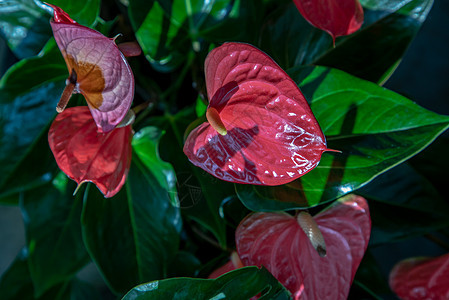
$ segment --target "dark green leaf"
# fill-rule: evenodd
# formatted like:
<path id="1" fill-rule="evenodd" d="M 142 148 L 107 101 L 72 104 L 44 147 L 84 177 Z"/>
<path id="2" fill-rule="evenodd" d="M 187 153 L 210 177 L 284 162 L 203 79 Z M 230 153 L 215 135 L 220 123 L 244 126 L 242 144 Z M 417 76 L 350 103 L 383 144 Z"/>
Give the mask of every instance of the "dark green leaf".
<path id="1" fill-rule="evenodd" d="M 132 24 L 136 32 L 136 37 L 139 42 L 146 57 L 155 68 L 161 71 L 171 71 L 182 63 L 188 57 L 188 53 L 193 51 L 198 52 L 201 50 L 201 35 L 206 33 L 210 30 L 214 29 L 226 20 L 234 18 L 238 15 L 239 9 L 238 5 L 234 1 L 228 0 L 211 1 L 195 0 L 191 1 L 175 0 L 173 1 L 150 1 L 131 1 L 129 8 L 129 13 Z M 231 37 L 235 37 L 229 34 L 229 28 L 223 28 L 223 30 L 216 30 L 215 32 L 222 32 Z M 236 31 L 231 32 L 242 32 L 241 27 Z M 234 25 L 234 29 L 238 28 Z"/>
<path id="2" fill-rule="evenodd" d="M 313 27 L 302 18 L 292 2 L 287 8 L 281 8 L 273 13 L 262 33 L 261 47 L 277 61 L 285 70 L 295 66 L 313 64 L 323 65 L 340 69 L 361 78 L 376 82 L 385 81 L 397 65 L 411 41 L 417 33 L 432 6 L 433 0 L 411 0 L 409 1 L 393 1 L 390 5 L 384 1 L 369 3 L 369 9 L 365 9 L 364 24 L 360 30 L 349 36 L 337 38 L 336 47 L 332 47 L 332 39 L 328 34 Z"/>
<path id="3" fill-rule="evenodd" d="M 133 228 L 140 282 L 158 279 L 167 277 L 167 268 L 169 263 L 178 250 L 179 242 L 179 236 L 182 224 L 179 208 L 171 205 L 170 200 L 170 192 L 160 185 L 154 174 L 155 170 L 151 170 L 134 156 L 134 163 L 130 171 L 127 183 L 128 200 L 131 214 L 131 221 Z"/>
<path id="4" fill-rule="evenodd" d="M 244 185 L 236 185 L 239 197 L 249 209 L 260 211 L 282 210 L 314 206 L 338 198 L 359 188 L 369 182 L 375 177 L 418 153 L 449 127 L 449 118 L 426 110 L 407 99 L 372 83 L 361 80 L 335 69 L 317 67 L 312 70 L 291 71 L 292 78 L 298 81 L 306 97 L 312 100 L 311 107 L 327 139 L 329 148 L 341 150 L 342 154 L 324 153 L 318 166 L 309 173 L 290 184 L 277 187 L 267 187 Z"/>
<path id="5" fill-rule="evenodd" d="M 145 129 L 138 137 L 137 147 L 143 152 L 148 145 L 148 157 L 144 156 L 146 163 L 141 161 L 138 154 L 134 154 L 126 185 L 126 191 L 124 189 L 111 199 L 104 199 L 96 189 L 91 189 L 87 191 L 83 214 L 83 234 L 86 246 L 91 256 L 99 268 L 111 288 L 118 293 L 123 293 L 137 284 L 147 281 L 166 277 L 168 265 L 178 249 L 180 229 L 182 225 L 179 208 L 171 205 L 170 191 L 166 190 L 158 181 L 169 182 L 168 178 L 164 178 L 163 168 L 151 169 L 145 164 L 149 161 L 159 161 L 155 147 L 160 136 L 155 130 Z"/>
<path id="6" fill-rule="evenodd" d="M 388 172 L 379 176 L 368 185 L 357 192 L 370 200 L 370 204 L 373 226 L 370 241 L 370 245 L 376 245 L 395 242 L 404 239 L 432 232 L 449 226 L 449 204 L 441 198 L 428 181 L 407 164 L 401 164 Z"/>
<path id="7" fill-rule="evenodd" d="M 70 194 L 75 185 L 69 185 L 69 192 L 62 193 L 49 184 L 39 188 L 25 193 L 21 199 L 21 209 L 24 217 L 30 274 L 33 281 L 36 296 L 40 297 L 44 292 L 55 285 L 71 279 L 88 261 L 88 255 L 83 244 L 81 232 L 80 218 L 82 205 L 82 195 L 74 197 Z"/>
<path id="8" fill-rule="evenodd" d="M 126 294 L 123 300 L 167 299 L 248 299 L 261 293 L 260 299 L 291 299 L 290 294 L 265 268 L 259 269 L 253 266 L 235 270 L 215 279 L 176 278 L 150 282 L 136 287 Z"/>
<path id="9" fill-rule="evenodd" d="M 13 300 L 34 299 L 33 293 L 34 291 L 33 287 L 33 283 L 31 279 L 27 261 L 27 250 L 23 249 L 5 272 L 0 279 L 0 299 L 7 300 Z"/>
<path id="10" fill-rule="evenodd" d="M 0 195 L 6 195 L 47 182 L 51 179 L 55 169 L 55 165 L 52 161 L 52 156 L 46 145 L 46 137 L 49 124 L 55 113 L 55 107 L 62 92 L 67 71 L 61 55 L 53 40 L 40 56 L 23 60 L 11 67 L 0 82 L 0 172 L 2 176 L 0 180 Z M 28 167 L 32 165 L 32 170 Z"/>
<path id="11" fill-rule="evenodd" d="M 173 167 L 168 163 L 160 159 L 159 152 L 159 143 L 160 139 L 163 134 L 160 130 L 155 127 L 147 127 L 142 129 L 134 135 L 132 142 L 132 146 L 135 152 L 145 166 L 153 175 L 162 188 L 167 191 L 173 206 L 179 206 L 179 201 L 176 187 L 177 179 Z"/>
<path id="12" fill-rule="evenodd" d="M 10 0 L 0 3 L 0 34 L 4 37 L 13 53 L 19 58 L 29 57 L 37 54 L 42 49 L 42 45 L 51 37 L 51 29 L 48 22 L 49 18 L 42 8 L 38 7 L 35 1 L 31 0 Z"/>
<path id="13" fill-rule="evenodd" d="M 369 296 L 369 299 L 374 299 L 379 300 L 384 299 L 389 295 L 391 298 L 392 293 L 388 285 L 387 279 L 383 275 L 380 269 L 379 262 L 375 260 L 369 249 L 365 254 L 355 276 L 353 285 L 352 285 L 350 294 L 348 299 L 362 299 L 360 294 L 364 294 L 365 297 Z"/>
<path id="14" fill-rule="evenodd" d="M 222 201 L 235 193 L 232 184 L 227 182 L 221 181 L 200 169 L 192 165 L 182 151 L 184 130 L 189 127 L 189 123 L 195 119 L 195 113 L 193 109 L 186 109 L 173 116 L 169 115 L 158 119 L 153 119 L 159 128 L 163 128 L 167 132 L 163 137 L 161 141 L 161 152 L 175 167 L 178 180 L 178 189 L 181 207 L 183 207 L 183 213 L 189 218 L 197 222 L 212 232 L 222 247 L 226 249 L 226 224 L 219 212 Z M 176 147 L 172 144 L 178 141 Z"/>
<path id="15" fill-rule="evenodd" d="M 124 293 L 139 282 L 138 265 L 136 258 L 136 248 L 134 238 L 134 234 L 130 216 L 129 208 L 125 189 L 123 189 L 117 194 L 113 198 L 107 199 L 93 186 L 90 184 L 86 190 L 82 216 L 82 232 L 85 245 L 91 257 L 111 289 L 117 293 Z"/>
<path id="16" fill-rule="evenodd" d="M 74 300 L 97 299 L 101 299 L 95 289 L 89 285 L 79 280 L 75 279 L 61 283 L 55 286 L 38 298 L 34 297 L 34 289 L 28 265 L 27 251 L 24 248 L 18 255 L 14 261 L 0 279 L 0 299 L 5 300 L 26 300 L 31 299 L 42 300 L 46 300 L 50 299 L 55 300 L 63 300 L 70 299 Z"/>
<path id="17" fill-rule="evenodd" d="M 32 56 L 37 54 L 52 35 L 52 33 L 49 22 L 51 16 L 49 8 L 42 4 L 38 5 L 36 1 L 30 0 L 10 0 L 0 4 L 0 32 L 5 38 L 10 48 L 18 58 L 23 58 Z M 88 0 L 84 1 L 70 0 L 55 0 L 50 3 L 59 6 L 68 13 L 71 17 L 79 23 L 86 26 L 93 26 L 99 13 L 100 4 L 100 0 Z"/>

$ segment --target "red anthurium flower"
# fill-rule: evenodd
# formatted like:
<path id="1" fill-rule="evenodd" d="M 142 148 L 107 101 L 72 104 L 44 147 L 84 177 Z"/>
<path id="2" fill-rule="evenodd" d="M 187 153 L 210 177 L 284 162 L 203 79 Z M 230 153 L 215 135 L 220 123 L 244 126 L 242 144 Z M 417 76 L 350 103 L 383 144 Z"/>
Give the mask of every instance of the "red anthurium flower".
<path id="1" fill-rule="evenodd" d="M 244 266 L 239 257 L 237 253 L 238 252 L 233 251 L 230 257 L 230 260 L 226 264 L 212 272 L 209 276 L 208 278 L 214 279 L 226 273 L 239 268 L 244 267 Z"/>
<path id="2" fill-rule="evenodd" d="M 424 257 L 407 259 L 398 263 L 392 270 L 390 274 L 389 283 L 391 288 L 401 300 L 438 300 L 449 299 L 449 254 L 447 254 L 442 256 L 434 258 Z"/>
<path id="3" fill-rule="evenodd" d="M 254 213 L 245 218 L 238 227 L 236 233 L 236 246 L 240 258 L 244 266 L 254 265 L 266 267 L 297 299 L 347 299 L 351 283 L 368 244 L 371 227 L 371 221 L 366 200 L 359 196 L 349 195 L 336 202 L 333 206 L 312 218 L 303 212 L 294 217 L 286 213 Z"/>
<path id="4" fill-rule="evenodd" d="M 358 30 L 361 26 L 364 18 L 363 9 L 358 0 L 293 0 L 296 6 L 303 17 L 312 25 L 330 34 L 335 45 L 335 38 L 339 36 L 343 36 L 351 34 Z"/>
<path id="5" fill-rule="evenodd" d="M 134 78 L 131 70 L 124 56 L 115 43 L 114 39 L 107 38 L 100 33 L 87 27 L 80 25 L 73 20 L 59 7 L 49 4 L 54 10 L 54 16 L 50 23 L 57 43 L 66 62 L 70 75 L 66 82 L 66 87 L 57 108 L 58 113 L 63 111 L 73 92 L 79 92 L 84 95 L 99 130 L 103 132 L 111 131 L 116 125 L 120 123 L 130 108 L 134 94 Z"/>
<path id="6" fill-rule="evenodd" d="M 324 151 L 330 151 L 326 147 L 325 138 L 304 97 L 295 82 L 267 55 L 251 45 L 239 43 L 227 43 L 210 52 L 205 62 L 206 83 L 208 96 L 210 100 L 206 114 L 208 121 L 193 130 L 189 135 L 184 146 L 184 152 L 193 164 L 202 168 L 214 176 L 223 180 L 239 183 L 270 185 L 278 185 L 290 182 L 313 169 L 319 162 Z"/>
<path id="7" fill-rule="evenodd" d="M 80 185 L 85 182 L 92 182 L 98 187 L 105 197 L 112 197 L 119 191 L 125 182 L 130 167 L 132 150 L 131 146 L 132 130 L 131 125 L 117 128 L 107 133 L 98 133 L 96 125 L 86 105 L 81 107 L 75 107 L 66 109 L 56 117 L 50 128 L 48 136 L 49 144 L 58 165 L 61 170 L 69 177 L 74 180 Z"/>

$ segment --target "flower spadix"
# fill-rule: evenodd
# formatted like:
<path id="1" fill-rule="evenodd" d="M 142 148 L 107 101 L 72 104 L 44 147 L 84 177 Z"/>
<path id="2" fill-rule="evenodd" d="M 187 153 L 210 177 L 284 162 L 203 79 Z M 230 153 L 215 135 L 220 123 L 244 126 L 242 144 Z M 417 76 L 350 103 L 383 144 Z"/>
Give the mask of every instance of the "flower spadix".
<path id="1" fill-rule="evenodd" d="M 60 8 L 50 4 L 46 4 L 54 8 L 54 16 L 50 22 L 56 42 L 64 58 L 69 71 L 69 76 L 66 82 L 66 87 L 62 94 L 61 99 L 57 107 L 57 112 L 62 112 L 73 93 L 83 93 L 99 131 L 104 132 L 111 131 L 116 125 L 120 123 L 130 108 L 134 94 L 134 78 L 131 70 L 124 56 L 115 43 L 114 38 L 109 38 L 94 30 L 79 24 Z"/>
<path id="2" fill-rule="evenodd" d="M 62 113 L 58 114 L 51 126 L 48 135 L 48 142 L 59 167 L 68 177 L 77 182 L 79 186 L 85 182 L 92 182 L 98 187 L 105 197 L 112 197 L 120 190 L 126 180 L 131 161 L 132 148 L 131 147 L 132 129 L 130 124 L 125 126 L 116 128 L 110 132 L 104 133 L 97 132 L 97 127 L 87 106 L 66 108 Z"/>
<path id="3" fill-rule="evenodd" d="M 214 176 L 223 180 L 240 183 L 267 185 L 278 185 L 290 182 L 312 170 L 319 162 L 324 151 L 332 151 L 326 148 L 325 138 L 306 100 L 296 84 L 269 56 L 251 45 L 240 43 L 227 43 L 210 52 L 205 61 L 206 84 L 209 103 L 206 114 L 208 121 L 191 131 L 184 145 L 184 152 L 193 164 L 200 167 Z"/>
<path id="4" fill-rule="evenodd" d="M 305 217 L 300 214 L 295 217 L 285 213 L 254 213 L 248 216 L 241 222 L 236 231 L 236 246 L 239 257 L 244 266 L 264 266 L 298 299 L 347 299 L 348 293 L 355 274 L 368 245 L 371 228 L 371 221 L 366 200 L 360 196 L 348 195 L 337 202 L 329 208 L 313 217 L 314 224 L 308 219 L 310 215 Z M 326 254 L 323 256 L 313 239 L 325 240 Z M 321 231 L 322 237 L 313 237 L 317 230 Z"/>

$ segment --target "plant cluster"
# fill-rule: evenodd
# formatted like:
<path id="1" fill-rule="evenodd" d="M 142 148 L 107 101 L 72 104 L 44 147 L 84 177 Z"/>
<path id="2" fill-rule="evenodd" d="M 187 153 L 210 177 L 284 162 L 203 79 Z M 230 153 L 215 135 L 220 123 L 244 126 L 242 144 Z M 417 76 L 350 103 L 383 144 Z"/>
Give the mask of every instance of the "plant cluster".
<path id="1" fill-rule="evenodd" d="M 340 299 L 397 295 L 403 299 L 441 299 L 448 296 L 448 256 L 407 260 L 396 265 L 387 281 L 372 255 L 374 247 L 447 227 L 449 206 L 431 191 L 417 172 L 402 163 L 419 153 L 449 127 L 449 117 L 426 110 L 405 97 L 381 87 L 392 74 L 431 8 L 433 0 L 381 1 L 241 0 L 57 1 L 47 4 L 39 1 L 15 0 L 0 7 L 2 35 L 18 60 L 0 80 L 1 168 L 0 203 L 20 205 L 26 229 L 26 245 L 0 280 L 0 299 L 93 299 L 121 297 L 125 299 Z M 76 275 L 91 262 L 101 274 L 108 289 L 102 293 Z M 403 185 L 417 188 L 407 194 L 401 191 Z M 408 221 L 413 214 L 419 217 L 419 225 Z M 395 178 L 406 178 L 406 183 L 391 180 Z"/>

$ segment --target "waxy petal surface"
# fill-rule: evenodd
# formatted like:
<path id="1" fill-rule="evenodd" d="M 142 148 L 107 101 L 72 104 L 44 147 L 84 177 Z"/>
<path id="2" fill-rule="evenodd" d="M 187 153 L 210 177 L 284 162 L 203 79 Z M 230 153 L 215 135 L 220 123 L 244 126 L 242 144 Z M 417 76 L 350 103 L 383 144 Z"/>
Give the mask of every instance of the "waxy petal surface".
<path id="1" fill-rule="evenodd" d="M 93 182 L 106 197 L 112 197 L 119 191 L 125 182 L 130 167 L 132 150 L 131 146 L 132 130 L 131 125 L 114 129 L 113 131 L 106 133 L 99 133 L 87 106 L 68 108 L 61 113 L 57 115 L 49 130 L 48 139 L 49 144 L 57 163 L 59 167 L 66 175 L 80 184 L 84 182 Z"/>
<path id="2" fill-rule="evenodd" d="M 354 276 L 367 247 L 371 226 L 371 221 L 366 200 L 359 196 L 351 195 L 346 197 L 324 212 L 314 217 L 326 243 L 327 253 L 326 257 L 320 257 L 295 218 L 287 213 L 254 213 L 245 218 L 238 227 L 236 233 L 236 245 L 239 256 L 245 266 L 253 265 L 264 266 L 289 290 L 300 299 L 346 299 Z M 336 222 L 332 222 L 331 216 L 335 218 Z"/>
<path id="3" fill-rule="evenodd" d="M 239 43 L 227 43 L 210 52 L 205 62 L 206 81 L 208 96 L 210 100 L 209 107 L 217 111 L 227 131 L 227 135 L 221 135 L 208 123 L 204 123 L 190 133 L 184 145 L 184 152 L 192 163 L 220 179 L 233 182 L 266 185 L 278 185 L 290 182 L 312 170 L 319 163 L 323 151 L 327 150 L 324 136 L 306 100 L 293 80 L 267 55 L 251 45 Z"/>
<path id="4" fill-rule="evenodd" d="M 364 17 L 363 9 L 358 0 L 293 0 L 296 6 L 303 17 L 312 25 L 330 34 L 335 44 L 335 38 L 339 36 L 343 36 L 351 34 L 358 30 L 362 25 Z"/>
<path id="5" fill-rule="evenodd" d="M 402 300 L 449 299 L 449 254 L 448 254 L 434 258 L 412 258 L 399 262 L 392 270 L 389 277 L 389 283 L 391 288 L 397 295 Z"/>
<path id="6" fill-rule="evenodd" d="M 76 71 L 79 92 L 84 95 L 97 125 L 100 131 L 105 132 L 111 131 L 124 117 L 131 106 L 134 94 L 134 79 L 133 74 L 124 56 L 115 43 L 114 39 L 107 38 L 100 33 L 87 27 L 78 24 L 69 18 L 69 16 L 58 7 L 52 6 L 54 10 L 54 17 L 50 22 L 56 42 L 66 62 L 69 72 Z"/>

